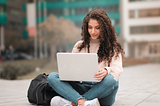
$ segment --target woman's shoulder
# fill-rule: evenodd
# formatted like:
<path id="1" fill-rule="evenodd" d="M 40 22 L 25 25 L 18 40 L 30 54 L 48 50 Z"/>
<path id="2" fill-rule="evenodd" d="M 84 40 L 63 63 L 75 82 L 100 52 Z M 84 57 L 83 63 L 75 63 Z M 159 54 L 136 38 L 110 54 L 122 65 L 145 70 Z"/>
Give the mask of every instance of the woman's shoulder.
<path id="1" fill-rule="evenodd" d="M 82 44 L 82 42 L 84 41 L 80 40 L 77 42 L 76 43 L 73 48 L 72 51 L 72 53 L 78 53 L 79 51 L 78 47 Z"/>
<path id="2" fill-rule="evenodd" d="M 78 46 L 82 44 L 83 42 L 83 40 L 80 40 L 76 42 L 75 45 L 76 46 Z"/>

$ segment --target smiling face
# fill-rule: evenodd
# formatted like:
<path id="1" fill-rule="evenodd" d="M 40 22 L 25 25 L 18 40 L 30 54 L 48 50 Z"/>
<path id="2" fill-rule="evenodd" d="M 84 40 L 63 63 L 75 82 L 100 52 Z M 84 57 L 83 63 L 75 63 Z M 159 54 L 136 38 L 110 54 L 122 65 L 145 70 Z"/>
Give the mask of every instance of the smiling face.
<path id="1" fill-rule="evenodd" d="M 88 23 L 88 31 L 92 39 L 98 39 L 100 35 L 100 25 L 97 20 L 93 19 L 90 19 Z"/>

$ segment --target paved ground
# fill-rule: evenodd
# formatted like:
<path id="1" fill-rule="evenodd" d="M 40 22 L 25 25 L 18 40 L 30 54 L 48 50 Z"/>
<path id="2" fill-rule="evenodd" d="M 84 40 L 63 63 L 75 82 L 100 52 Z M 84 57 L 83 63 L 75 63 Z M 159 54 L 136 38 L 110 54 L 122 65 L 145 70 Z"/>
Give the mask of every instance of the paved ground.
<path id="1" fill-rule="evenodd" d="M 115 104 L 112 106 L 160 106 L 160 64 L 144 64 L 146 65 L 142 65 L 127 67 L 124 68 L 124 71 L 120 78 L 120 85 L 119 90 L 117 95 Z M 13 81 L 5 80 L 0 80 L 0 106 L 33 106 L 27 102 L 27 91 L 29 84 L 31 80 L 17 80 Z"/>

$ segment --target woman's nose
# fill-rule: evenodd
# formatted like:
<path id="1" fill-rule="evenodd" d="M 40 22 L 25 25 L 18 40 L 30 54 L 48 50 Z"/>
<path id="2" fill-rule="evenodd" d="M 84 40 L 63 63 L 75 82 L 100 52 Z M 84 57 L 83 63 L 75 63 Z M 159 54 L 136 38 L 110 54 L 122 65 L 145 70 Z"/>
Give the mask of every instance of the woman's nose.
<path id="1" fill-rule="evenodd" d="M 95 33 L 95 29 L 94 28 L 91 30 L 92 34 Z"/>

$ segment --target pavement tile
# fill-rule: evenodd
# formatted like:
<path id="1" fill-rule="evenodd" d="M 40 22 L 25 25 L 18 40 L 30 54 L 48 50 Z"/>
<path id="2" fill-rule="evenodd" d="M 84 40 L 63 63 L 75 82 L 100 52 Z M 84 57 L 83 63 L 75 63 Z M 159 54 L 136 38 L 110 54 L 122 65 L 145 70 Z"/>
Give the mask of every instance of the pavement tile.
<path id="1" fill-rule="evenodd" d="M 119 100 L 115 102 L 113 106 L 122 106 L 120 105 L 125 106 L 135 106 L 142 100 L 129 100 L 121 99 L 123 100 Z"/>
<path id="2" fill-rule="evenodd" d="M 159 106 L 159 104 L 160 96 L 159 98 L 160 92 L 160 64 L 146 64 L 144 65 L 139 65 L 131 67 L 126 67 L 125 66 L 124 71 L 120 77 L 119 82 L 120 80 L 120 85 L 116 98 L 116 100 L 113 106 Z M 158 95 L 159 96 L 154 96 L 154 95 Z M 158 98 L 158 102 L 157 100 L 156 98 Z"/>
<path id="3" fill-rule="evenodd" d="M 120 77 L 119 82 L 120 85 L 119 88 L 118 92 L 116 96 L 116 100 L 113 106 L 160 106 L 160 64 L 146 64 L 142 65 L 138 65 L 136 66 L 126 67 L 124 69 L 124 71 Z M 0 91 L 0 106 L 34 106 L 30 104 L 27 99 L 27 91 L 31 80 L 16 80 L 12 81 L 8 80 L 1 80 L 0 78 L 0 86 L 1 84 Z"/>
<path id="4" fill-rule="evenodd" d="M 138 105 L 136 106 L 160 106 L 160 95 L 153 95 L 151 96 Z"/>
<path id="5" fill-rule="evenodd" d="M 156 92 L 155 95 L 160 95 L 160 90 Z"/>

